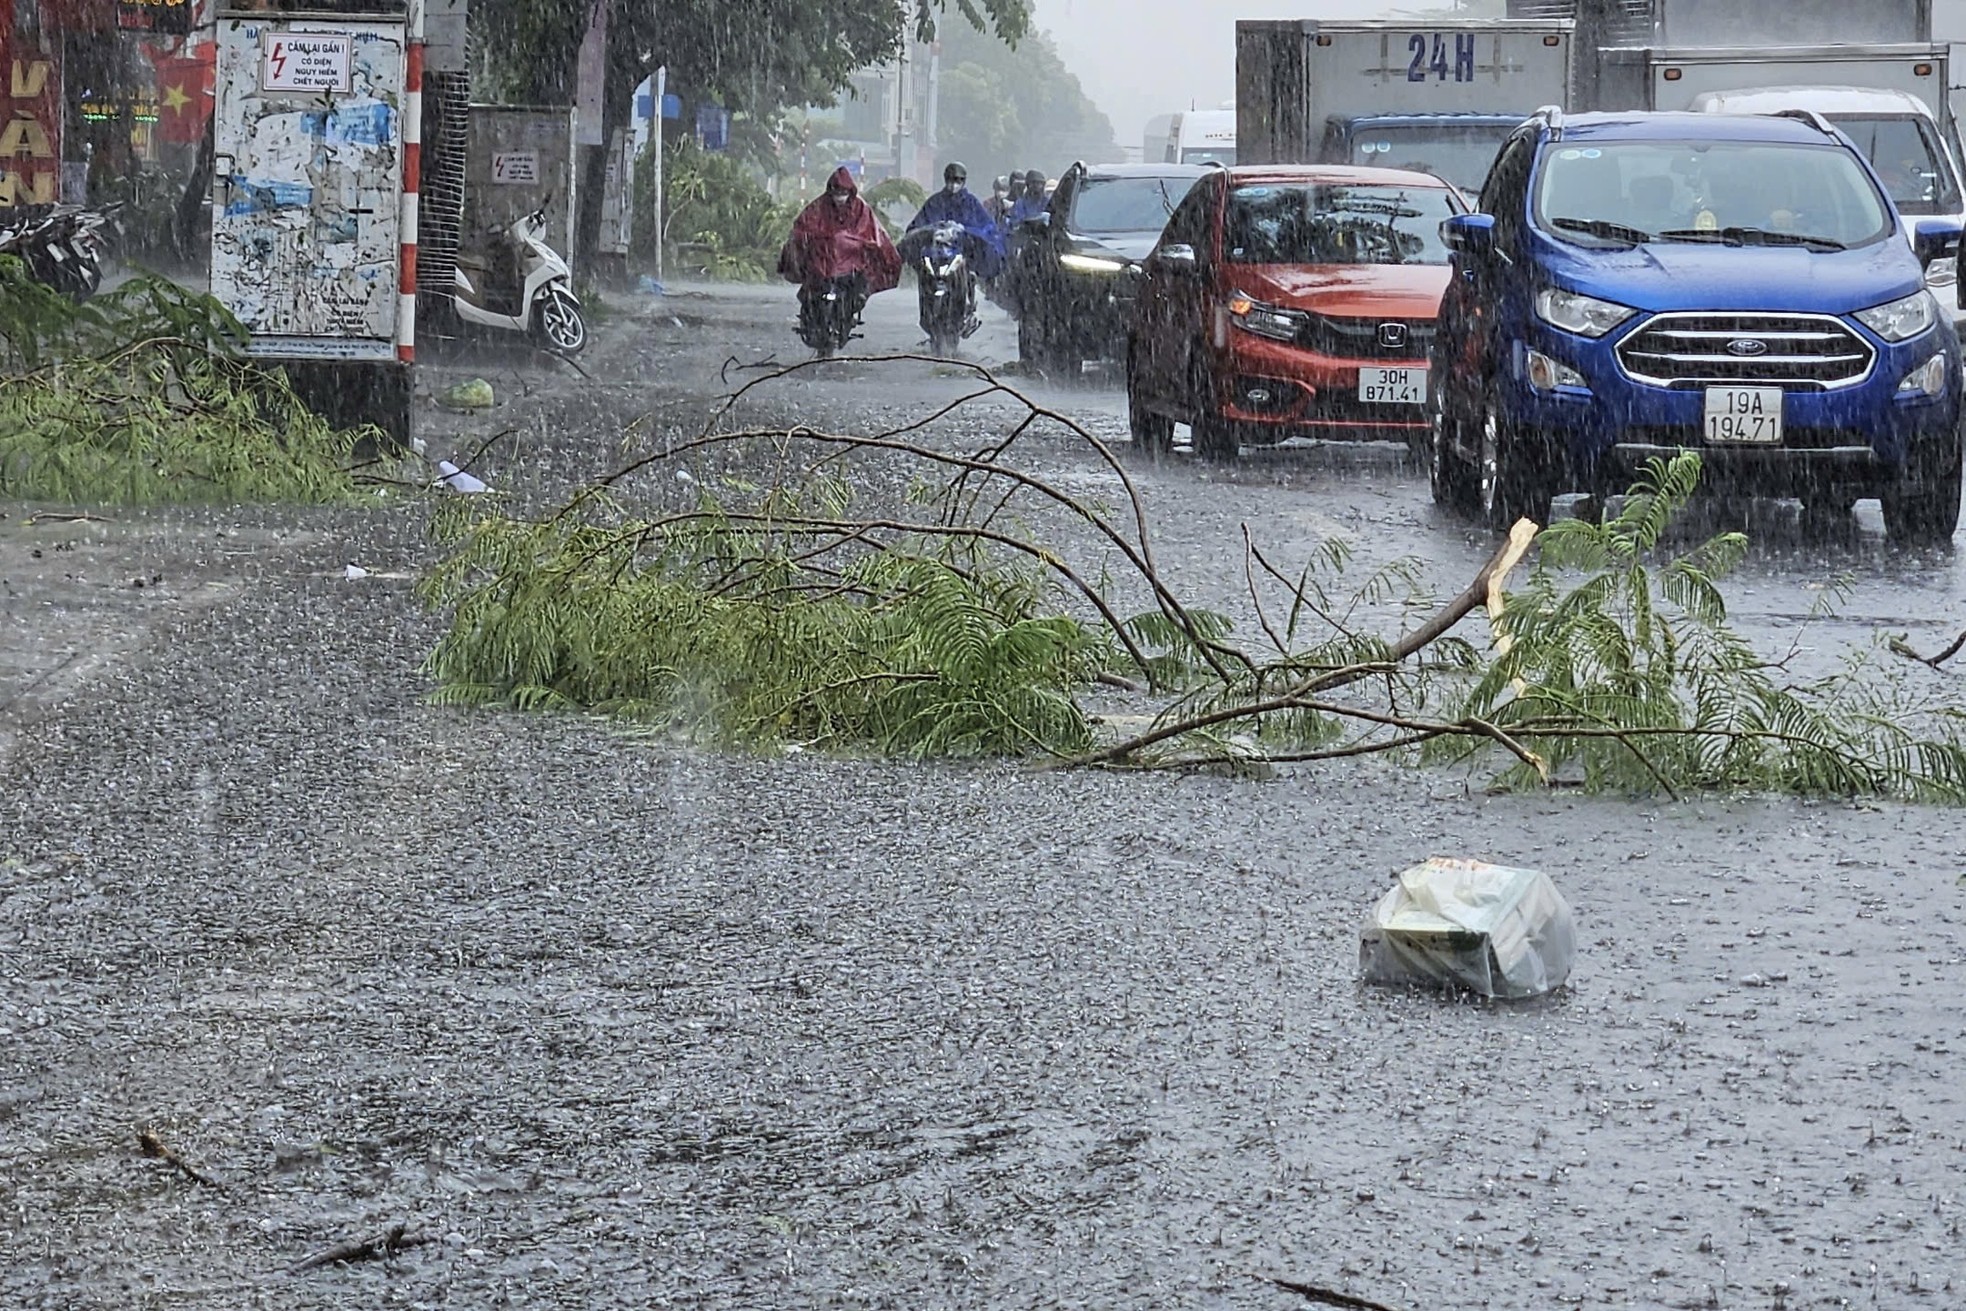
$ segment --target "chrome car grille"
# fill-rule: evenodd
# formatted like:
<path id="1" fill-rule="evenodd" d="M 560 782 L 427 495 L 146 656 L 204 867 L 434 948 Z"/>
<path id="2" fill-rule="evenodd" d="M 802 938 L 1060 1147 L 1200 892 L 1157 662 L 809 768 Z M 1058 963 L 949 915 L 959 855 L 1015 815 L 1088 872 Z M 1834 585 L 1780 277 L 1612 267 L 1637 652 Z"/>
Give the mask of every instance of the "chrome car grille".
<path id="1" fill-rule="evenodd" d="M 1326 316 L 1311 314 L 1298 334 L 1297 344 L 1318 353 L 1344 359 L 1423 359 L 1427 357 L 1434 335 L 1434 321 Z"/>
<path id="2" fill-rule="evenodd" d="M 1654 317 L 1624 339 L 1615 349 L 1621 365 L 1634 380 L 1668 387 L 1737 384 L 1780 386 L 1797 389 L 1831 389 L 1855 384 L 1868 376 L 1877 358 L 1874 347 L 1841 319 L 1826 315 L 1774 315 L 1758 313 L 1668 313 Z"/>

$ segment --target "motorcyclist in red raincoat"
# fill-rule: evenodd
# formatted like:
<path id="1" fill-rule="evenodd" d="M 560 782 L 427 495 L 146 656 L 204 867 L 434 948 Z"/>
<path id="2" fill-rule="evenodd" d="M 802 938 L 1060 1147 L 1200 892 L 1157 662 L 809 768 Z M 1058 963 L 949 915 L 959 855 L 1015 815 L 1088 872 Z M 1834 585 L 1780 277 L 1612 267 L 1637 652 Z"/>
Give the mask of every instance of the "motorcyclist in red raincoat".
<path id="1" fill-rule="evenodd" d="M 788 281 L 800 284 L 800 336 L 810 338 L 814 295 L 834 283 L 844 294 L 855 322 L 868 297 L 899 285 L 901 258 L 870 206 L 860 197 L 853 174 L 843 165 L 829 179 L 826 194 L 810 203 L 798 217 L 779 259 L 778 272 Z"/>

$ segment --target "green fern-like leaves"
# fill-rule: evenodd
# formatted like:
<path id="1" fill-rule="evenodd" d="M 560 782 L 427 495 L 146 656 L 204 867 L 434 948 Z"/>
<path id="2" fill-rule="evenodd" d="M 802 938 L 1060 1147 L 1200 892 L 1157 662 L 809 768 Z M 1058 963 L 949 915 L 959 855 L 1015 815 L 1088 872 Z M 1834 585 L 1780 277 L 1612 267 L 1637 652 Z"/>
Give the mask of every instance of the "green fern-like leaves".
<path id="1" fill-rule="evenodd" d="M 1698 486 L 1698 455 L 1685 454 L 1647 467 L 1620 515 L 1602 524 L 1566 520 L 1542 534 L 1540 561 L 1524 587 L 1509 597 L 1494 654 L 1469 687 L 1458 714 L 1497 725 L 1547 763 L 1550 772 L 1601 790 L 1753 790 L 1815 795 L 1897 795 L 1915 799 L 1966 800 L 1966 756 L 1954 717 L 1913 695 L 1893 671 L 1863 660 L 1834 676 L 1797 684 L 1768 662 L 1730 625 L 1718 581 L 1742 561 L 1747 543 L 1737 534 L 1724 534 L 1666 560 L 1652 558 Z M 1485 739 L 1457 738 L 1437 741 L 1434 756 L 1463 758 L 1496 749 Z M 1514 784 L 1539 780 L 1536 771 L 1518 762 L 1505 777 Z"/>
<path id="2" fill-rule="evenodd" d="M 834 750 L 922 756 L 1068 754 L 1088 745 L 1091 731 L 1072 694 L 1109 659 L 1106 641 L 1075 620 L 1043 611 L 1047 590 L 1036 572 L 975 565 L 944 545 L 904 540 L 817 568 L 806 561 L 814 538 L 808 529 L 734 522 L 713 510 L 666 524 L 635 520 L 597 498 L 551 521 L 526 523 L 475 506 L 455 505 L 438 522 L 450 554 L 422 586 L 428 602 L 455 608 L 454 622 L 426 663 L 446 702 L 596 710 L 665 724 L 718 743 L 755 747 L 788 740 Z M 798 502 L 779 491 L 777 509 L 795 515 Z"/>
<path id="3" fill-rule="evenodd" d="M 29 499 L 102 504 L 278 500 L 322 502 L 349 495 L 348 462 L 356 434 L 336 432 L 304 407 L 281 378 L 263 373 L 241 357 L 244 331 L 218 303 L 145 275 L 80 306 L 36 283 L 14 258 L 0 258 L 0 495 Z"/>

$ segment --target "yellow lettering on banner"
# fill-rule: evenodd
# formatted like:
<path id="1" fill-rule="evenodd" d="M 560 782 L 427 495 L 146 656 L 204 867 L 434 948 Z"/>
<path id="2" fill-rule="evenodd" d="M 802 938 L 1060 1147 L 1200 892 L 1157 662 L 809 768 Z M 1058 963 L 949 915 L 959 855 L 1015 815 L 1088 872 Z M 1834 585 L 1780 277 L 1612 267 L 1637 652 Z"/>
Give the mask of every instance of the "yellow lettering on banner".
<path id="1" fill-rule="evenodd" d="M 53 204 L 56 196 L 55 175 L 50 172 L 44 172 L 26 179 L 16 173 L 0 174 L 0 207 L 16 206 L 23 203 L 40 205 Z M 22 182 L 29 184 L 23 188 Z"/>
<path id="2" fill-rule="evenodd" d="M 24 156 L 37 159 L 52 159 L 54 151 L 46 131 L 38 120 L 21 112 L 0 134 L 0 158 L 18 158 Z"/>
<path id="3" fill-rule="evenodd" d="M 37 60 L 30 63 L 18 59 L 13 62 L 11 77 L 11 98 L 15 100 L 39 99 L 43 94 L 52 74 L 53 64 L 46 60 Z"/>

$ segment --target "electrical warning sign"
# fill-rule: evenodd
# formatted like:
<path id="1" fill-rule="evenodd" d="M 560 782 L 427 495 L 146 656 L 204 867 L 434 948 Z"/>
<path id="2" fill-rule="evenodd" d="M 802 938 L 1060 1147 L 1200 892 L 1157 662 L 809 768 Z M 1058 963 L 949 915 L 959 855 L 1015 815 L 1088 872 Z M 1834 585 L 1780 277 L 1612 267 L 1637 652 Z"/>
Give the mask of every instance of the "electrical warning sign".
<path id="1" fill-rule="evenodd" d="M 263 36 L 260 84 L 261 91 L 295 93 L 346 93 L 352 88 L 352 38 L 346 34 L 298 33 L 283 31 L 269 31 Z"/>

